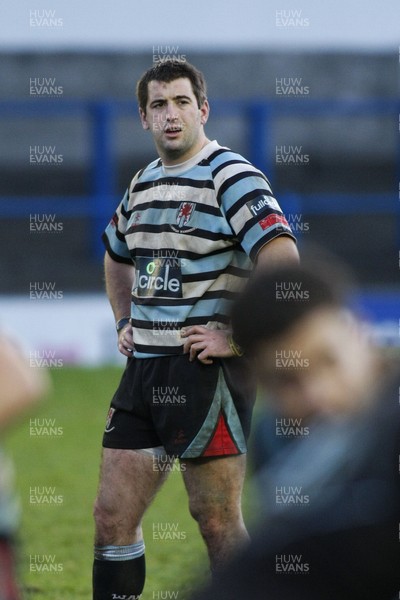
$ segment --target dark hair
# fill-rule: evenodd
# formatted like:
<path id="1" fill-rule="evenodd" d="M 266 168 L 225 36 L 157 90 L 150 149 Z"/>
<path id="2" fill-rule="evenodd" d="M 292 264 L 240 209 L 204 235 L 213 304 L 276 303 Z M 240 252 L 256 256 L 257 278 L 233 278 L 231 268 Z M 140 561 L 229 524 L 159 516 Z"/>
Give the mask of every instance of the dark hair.
<path id="1" fill-rule="evenodd" d="M 233 306 L 231 315 L 234 340 L 249 354 L 254 353 L 261 342 L 267 341 L 284 333 L 302 318 L 318 308 L 339 308 L 345 304 L 345 281 L 341 283 L 337 276 L 337 272 L 326 271 L 330 276 L 320 271 L 311 270 L 301 266 L 285 266 L 272 271 L 259 270 L 254 273 L 243 292 L 239 295 Z"/>
<path id="2" fill-rule="evenodd" d="M 207 94 L 206 83 L 203 74 L 188 62 L 182 62 L 175 60 L 167 60 L 153 66 L 144 73 L 138 82 L 136 88 L 136 93 L 140 107 L 145 113 L 148 99 L 148 83 L 151 81 L 160 81 L 168 83 L 179 78 L 187 78 L 190 80 L 193 92 L 197 100 L 199 109 L 207 98 Z"/>

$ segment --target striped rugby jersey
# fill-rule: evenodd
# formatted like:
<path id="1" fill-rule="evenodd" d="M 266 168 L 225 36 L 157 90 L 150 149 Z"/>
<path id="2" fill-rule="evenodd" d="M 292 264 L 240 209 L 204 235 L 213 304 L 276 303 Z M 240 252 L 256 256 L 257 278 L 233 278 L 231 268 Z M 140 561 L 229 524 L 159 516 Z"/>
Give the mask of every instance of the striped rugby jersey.
<path id="1" fill-rule="evenodd" d="M 247 277 L 261 247 L 279 235 L 288 235 L 294 237 L 263 173 L 238 154 L 212 140 L 198 154 L 182 164 L 166 167 L 158 158 L 136 174 L 103 235 L 103 240 L 110 256 L 116 261 L 135 265 L 135 278 L 132 291 L 131 315 L 136 358 L 145 358 L 183 353 L 183 343 L 180 333 L 182 326 L 202 325 L 214 328 L 226 328 L 229 324 L 230 306 L 235 295 Z"/>

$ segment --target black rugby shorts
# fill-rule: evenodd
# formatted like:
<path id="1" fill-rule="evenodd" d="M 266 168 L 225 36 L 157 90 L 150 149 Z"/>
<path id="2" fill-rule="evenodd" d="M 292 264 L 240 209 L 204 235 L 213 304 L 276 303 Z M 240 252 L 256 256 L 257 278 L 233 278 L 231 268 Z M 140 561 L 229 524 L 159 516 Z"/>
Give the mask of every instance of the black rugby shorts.
<path id="1" fill-rule="evenodd" d="M 252 411 L 255 399 L 255 385 L 251 379 L 247 360 L 244 356 L 222 359 L 213 358 L 213 364 L 205 365 L 197 360 L 191 362 L 186 354 L 146 359 L 129 358 L 119 386 L 112 400 L 107 419 L 103 440 L 103 447 L 123 449 L 142 449 L 163 446 L 169 455 L 185 459 L 192 458 L 243 454 L 247 451 L 246 444 L 250 429 Z"/>

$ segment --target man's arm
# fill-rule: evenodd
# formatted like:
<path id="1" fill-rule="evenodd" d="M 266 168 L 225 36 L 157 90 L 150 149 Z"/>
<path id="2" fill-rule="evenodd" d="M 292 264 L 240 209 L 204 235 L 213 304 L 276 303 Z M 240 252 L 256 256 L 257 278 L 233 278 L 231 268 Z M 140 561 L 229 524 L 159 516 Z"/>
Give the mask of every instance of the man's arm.
<path id="1" fill-rule="evenodd" d="M 29 366 L 29 360 L 15 344 L 5 336 L 0 336 L 0 429 L 2 430 L 36 404 L 49 391 L 50 383 L 48 375 L 43 369 L 33 368 Z"/>
<path id="2" fill-rule="evenodd" d="M 123 317 L 130 317 L 131 311 L 131 294 L 134 281 L 134 266 L 118 262 L 113 260 L 107 252 L 104 261 L 106 292 L 111 305 L 116 323 Z M 132 357 L 133 344 L 132 325 L 129 323 L 121 329 L 118 335 L 118 348 L 121 353 L 128 357 Z"/>
<path id="3" fill-rule="evenodd" d="M 208 357 L 230 357 L 234 355 L 229 342 L 230 331 L 220 330 L 211 330 L 202 326 L 193 326 L 186 329 L 181 335 L 185 339 L 184 352 L 189 352 L 189 358 L 192 362 L 196 358 L 205 364 L 210 364 L 214 361 Z M 280 236 L 263 245 L 258 254 L 255 269 L 271 269 L 283 264 L 299 263 L 299 256 L 296 245 L 293 239 L 288 236 Z"/>
<path id="4" fill-rule="evenodd" d="M 285 235 L 281 235 L 263 246 L 258 253 L 256 263 L 256 269 L 265 268 L 271 269 L 284 264 L 298 263 L 300 259 L 296 244 L 292 238 Z"/>

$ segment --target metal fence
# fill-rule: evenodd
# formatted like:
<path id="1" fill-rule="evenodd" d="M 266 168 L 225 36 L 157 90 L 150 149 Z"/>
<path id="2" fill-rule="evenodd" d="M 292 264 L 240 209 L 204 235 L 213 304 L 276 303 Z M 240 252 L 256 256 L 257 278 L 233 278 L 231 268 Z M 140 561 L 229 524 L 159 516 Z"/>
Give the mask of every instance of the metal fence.
<path id="1" fill-rule="evenodd" d="M 93 255 L 100 258 L 104 255 L 100 237 L 106 223 L 115 207 L 119 193 L 116 187 L 116 160 L 114 151 L 115 121 L 117 117 L 132 115 L 135 109 L 131 101 L 117 101 L 113 100 L 87 101 L 58 99 L 57 102 L 42 99 L 35 101 L 0 102 L 0 118 L 55 118 L 65 116 L 85 116 L 90 124 L 90 193 L 84 196 L 20 197 L 0 197 L 0 217 L 18 218 L 27 217 L 32 213 L 54 213 L 62 217 L 76 217 L 91 216 L 91 244 Z M 285 116 L 311 118 L 320 117 L 387 116 L 393 119 L 394 127 L 398 123 L 400 111 L 400 100 L 333 100 L 297 99 L 261 100 L 216 100 L 212 101 L 213 115 L 238 116 L 245 119 L 247 135 L 247 157 L 255 165 L 267 173 L 273 183 L 276 173 L 275 146 L 277 118 Z M 333 194 L 303 195 L 292 191 L 278 194 L 286 212 L 294 214 L 365 214 L 388 213 L 397 217 L 399 202 L 397 191 L 389 194 Z M 400 131 L 396 148 L 392 149 L 396 159 L 397 181 L 400 181 Z"/>

